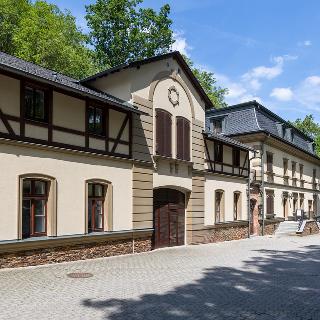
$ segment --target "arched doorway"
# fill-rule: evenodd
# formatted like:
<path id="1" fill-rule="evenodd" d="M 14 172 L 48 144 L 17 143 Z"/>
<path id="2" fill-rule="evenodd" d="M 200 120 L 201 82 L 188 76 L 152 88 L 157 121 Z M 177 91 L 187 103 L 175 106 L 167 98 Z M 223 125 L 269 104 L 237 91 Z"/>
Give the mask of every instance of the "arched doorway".
<path id="1" fill-rule="evenodd" d="M 162 188 L 154 190 L 153 200 L 154 202 L 154 239 L 153 243 L 155 248 L 157 248 L 184 245 L 185 241 L 185 194 L 174 189 Z"/>

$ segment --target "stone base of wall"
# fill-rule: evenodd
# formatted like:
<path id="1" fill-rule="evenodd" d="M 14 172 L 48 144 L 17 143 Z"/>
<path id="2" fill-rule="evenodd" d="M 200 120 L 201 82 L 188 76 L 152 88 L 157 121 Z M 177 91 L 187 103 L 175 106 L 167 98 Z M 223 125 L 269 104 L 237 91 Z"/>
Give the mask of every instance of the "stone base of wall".
<path id="1" fill-rule="evenodd" d="M 279 226 L 280 222 L 281 222 L 285 219 L 280 219 L 265 219 L 264 222 L 264 235 L 273 235 Z M 259 234 L 261 237 L 262 233 L 262 229 L 263 224 L 262 220 L 259 220 Z"/>
<path id="2" fill-rule="evenodd" d="M 191 244 L 212 243 L 227 241 L 244 239 L 248 237 L 248 222 L 244 221 L 238 221 L 240 222 L 221 223 L 211 227 L 207 227 L 205 230 L 192 231 L 192 240 Z"/>
<path id="3" fill-rule="evenodd" d="M 298 235 L 303 236 L 311 235 L 315 234 L 319 234 L 319 229 L 318 225 L 316 221 L 306 221 L 306 223 L 304 227 L 302 232 L 297 232 Z"/>
<path id="4" fill-rule="evenodd" d="M 9 268 L 31 266 L 56 263 L 75 261 L 120 255 L 145 252 L 152 250 L 151 243 L 151 237 L 144 237 L 146 238 L 131 239 L 127 239 L 112 241 L 99 242 L 83 244 L 71 245 L 56 247 L 45 248 L 7 253 L 0 253 L 0 268 Z"/>

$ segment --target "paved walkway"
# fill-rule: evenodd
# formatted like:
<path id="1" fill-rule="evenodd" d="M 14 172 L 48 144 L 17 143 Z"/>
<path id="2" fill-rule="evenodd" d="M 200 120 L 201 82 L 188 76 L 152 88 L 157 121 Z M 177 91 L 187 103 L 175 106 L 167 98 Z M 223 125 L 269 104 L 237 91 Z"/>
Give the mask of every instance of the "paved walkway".
<path id="1" fill-rule="evenodd" d="M 109 319 L 113 320 L 142 319 L 153 320 L 238 319 L 315 320 L 320 319 L 320 235 L 302 238 L 296 237 L 280 238 L 268 237 L 214 244 L 165 249 L 146 254 L 100 259 L 38 267 L 0 271 L 0 319 Z M 93 277 L 85 279 L 74 279 L 67 277 L 68 272 L 92 272 Z"/>

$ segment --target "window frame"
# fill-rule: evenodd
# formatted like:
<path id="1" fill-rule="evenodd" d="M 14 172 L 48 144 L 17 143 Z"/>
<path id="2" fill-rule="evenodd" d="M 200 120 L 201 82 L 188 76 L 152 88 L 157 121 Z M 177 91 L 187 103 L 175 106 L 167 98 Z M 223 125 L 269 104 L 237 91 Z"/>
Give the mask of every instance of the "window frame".
<path id="1" fill-rule="evenodd" d="M 275 214 L 274 203 L 274 197 L 275 199 L 274 191 L 272 190 L 266 190 L 266 214 L 270 215 L 274 215 Z"/>
<path id="2" fill-rule="evenodd" d="M 224 157 L 223 156 L 224 150 L 223 146 L 225 145 L 223 143 L 216 141 L 214 143 L 214 161 L 218 163 L 223 164 Z"/>
<path id="3" fill-rule="evenodd" d="M 220 189 L 215 191 L 214 203 L 215 223 L 220 223 L 224 222 L 224 190 L 220 190 Z M 219 206 L 217 204 L 217 195 L 220 194 L 220 197 Z M 219 208 L 219 211 L 218 209 Z"/>
<path id="4" fill-rule="evenodd" d="M 156 116 L 155 125 L 155 154 L 161 156 L 171 158 L 172 156 L 172 117 L 173 117 L 171 113 L 166 110 L 160 108 L 156 108 L 155 111 L 155 118 Z M 158 118 L 163 116 L 162 120 L 158 120 Z M 159 126 L 161 123 L 162 127 Z M 166 129 L 170 129 L 171 130 L 166 130 Z M 160 122 L 163 121 L 163 123 Z"/>
<path id="5" fill-rule="evenodd" d="M 87 131 L 90 136 L 94 136 L 106 138 L 108 130 L 107 129 L 107 123 L 106 116 L 107 118 L 107 113 L 106 109 L 102 106 L 94 103 L 88 103 L 86 107 L 86 123 Z M 102 123 L 101 124 L 102 128 L 101 132 L 97 132 L 96 127 L 96 122 L 94 122 L 94 124 L 95 130 L 91 130 L 90 127 L 89 119 L 90 115 L 90 109 L 94 109 L 94 118 L 96 121 L 96 109 L 101 110 Z"/>
<path id="6" fill-rule="evenodd" d="M 22 86 L 22 90 L 21 94 L 23 94 L 22 100 L 23 106 L 23 116 L 25 120 L 48 124 L 49 122 L 49 105 L 50 103 L 49 90 L 47 87 L 43 86 L 30 82 L 24 82 Z M 33 100 L 34 98 L 36 89 L 37 90 L 42 91 L 44 95 L 43 102 L 43 108 L 44 118 L 37 118 L 33 116 L 28 115 L 27 105 L 26 100 L 26 92 L 27 88 L 31 88 L 33 91 Z M 32 105 L 33 110 L 34 112 L 35 107 L 36 106 Z"/>
<path id="7" fill-rule="evenodd" d="M 232 151 L 232 163 L 234 167 L 240 168 L 241 158 L 241 150 L 237 148 L 233 148 Z"/>
<path id="8" fill-rule="evenodd" d="M 87 223 L 88 233 L 97 232 L 103 232 L 104 230 L 105 216 L 105 207 L 104 209 L 105 203 L 105 193 L 106 195 L 105 185 L 98 182 L 89 182 L 88 185 L 87 204 L 88 202 L 88 221 Z M 101 208 L 102 212 L 100 215 L 102 216 L 102 224 L 101 222 L 102 227 L 100 228 L 96 228 L 95 225 L 95 218 L 96 204 L 97 200 L 102 202 Z M 91 215 L 91 228 L 89 228 L 89 204 L 91 200 L 95 204 L 91 206 L 92 210 Z M 103 195 L 99 196 L 95 194 L 96 186 L 100 186 L 102 189 L 102 194 Z M 93 191 L 94 189 L 93 195 L 90 196 L 89 191 L 89 185 L 93 186 Z"/>
<path id="9" fill-rule="evenodd" d="M 273 160 L 274 156 L 273 153 L 269 152 L 266 153 L 266 158 L 267 172 L 273 173 L 273 168 L 274 162 L 273 163 L 274 158 Z"/>
<path id="10" fill-rule="evenodd" d="M 48 225 L 47 227 L 48 219 L 48 181 L 44 179 L 38 178 L 25 178 L 27 179 L 23 179 L 23 184 L 28 181 L 30 181 L 30 193 L 26 194 L 25 194 L 22 186 L 22 231 L 23 229 L 23 202 L 26 201 L 30 201 L 30 233 L 28 237 L 24 236 L 22 232 L 22 237 L 23 239 L 27 238 L 36 237 L 46 236 L 47 234 Z M 45 213 L 44 215 L 45 217 L 44 226 L 45 224 L 45 231 L 43 232 L 35 232 L 35 206 L 34 202 L 38 200 L 43 201 L 45 201 L 44 209 Z M 45 190 L 44 194 L 39 194 L 35 193 L 35 182 L 43 182 L 45 186 Z"/>
<path id="11" fill-rule="evenodd" d="M 186 118 L 181 116 L 177 116 L 176 119 L 176 158 L 180 160 L 189 161 L 190 161 L 191 157 L 190 156 L 190 140 L 191 130 L 190 121 Z M 179 134 L 179 124 L 180 120 L 182 123 L 182 143 Z M 181 150 L 179 149 L 179 145 L 183 149 Z M 180 152 L 181 154 L 183 156 L 180 156 Z"/>
<path id="12" fill-rule="evenodd" d="M 223 119 L 215 119 L 215 118 L 211 120 L 211 124 L 212 132 L 216 134 L 221 134 L 223 131 Z M 219 123 L 219 126 L 216 126 L 217 123 Z"/>
<path id="13" fill-rule="evenodd" d="M 234 221 L 236 221 L 240 220 L 241 216 L 241 193 L 240 191 L 236 191 L 234 192 L 233 193 L 233 217 Z M 235 196 L 237 196 L 237 202 L 235 202 Z"/>

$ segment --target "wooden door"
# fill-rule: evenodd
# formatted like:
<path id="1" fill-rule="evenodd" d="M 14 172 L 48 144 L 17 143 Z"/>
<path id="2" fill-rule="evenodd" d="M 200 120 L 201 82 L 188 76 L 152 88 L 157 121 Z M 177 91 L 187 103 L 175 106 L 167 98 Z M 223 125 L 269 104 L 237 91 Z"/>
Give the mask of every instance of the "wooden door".
<path id="1" fill-rule="evenodd" d="M 172 189 L 158 189 L 154 191 L 154 247 L 157 248 L 175 246 L 183 245 L 185 241 L 185 197 L 183 193 Z"/>

